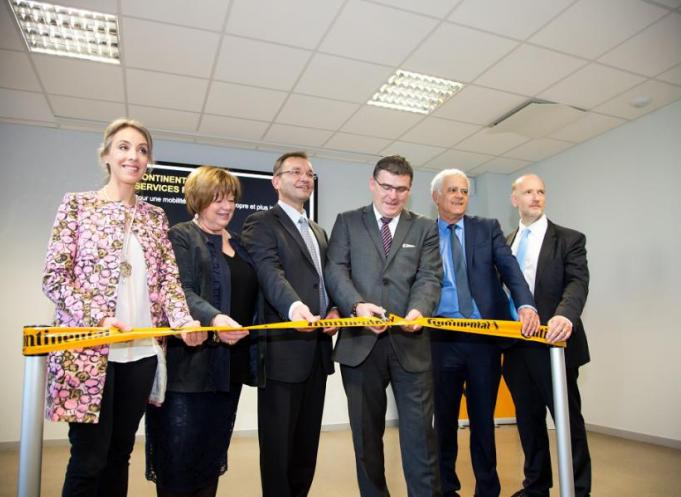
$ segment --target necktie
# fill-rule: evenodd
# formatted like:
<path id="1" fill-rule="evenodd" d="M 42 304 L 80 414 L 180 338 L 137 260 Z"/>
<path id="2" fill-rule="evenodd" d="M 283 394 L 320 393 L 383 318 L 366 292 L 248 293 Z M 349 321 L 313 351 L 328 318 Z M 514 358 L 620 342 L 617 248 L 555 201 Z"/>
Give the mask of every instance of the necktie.
<path id="1" fill-rule="evenodd" d="M 325 313 L 328 302 L 328 298 L 325 289 L 320 257 L 313 241 L 310 232 L 309 224 L 307 218 L 301 216 L 298 221 L 300 228 L 300 232 L 319 276 L 319 298 L 320 312 L 322 315 Z"/>
<path id="2" fill-rule="evenodd" d="M 522 273 L 524 269 L 524 264 L 527 250 L 528 246 L 528 241 L 530 230 L 526 228 L 521 232 L 519 242 L 516 253 L 516 258 Z M 512 298 L 509 298 L 511 315 L 514 320 L 518 320 L 519 318 L 515 304 Z"/>
<path id="3" fill-rule="evenodd" d="M 469 286 L 464 253 L 461 243 L 456 233 L 456 229 L 460 229 L 457 225 L 453 224 L 449 226 L 450 231 L 452 255 L 452 261 L 454 266 L 457 294 L 459 307 L 459 311 L 463 316 L 467 318 L 471 316 L 473 312 L 473 302 Z"/>
<path id="4" fill-rule="evenodd" d="M 390 231 L 389 224 L 393 219 L 386 217 L 381 217 L 381 222 L 383 223 L 381 227 L 381 236 L 383 244 L 385 255 L 387 256 L 390 250 L 392 243 L 392 235 Z"/>

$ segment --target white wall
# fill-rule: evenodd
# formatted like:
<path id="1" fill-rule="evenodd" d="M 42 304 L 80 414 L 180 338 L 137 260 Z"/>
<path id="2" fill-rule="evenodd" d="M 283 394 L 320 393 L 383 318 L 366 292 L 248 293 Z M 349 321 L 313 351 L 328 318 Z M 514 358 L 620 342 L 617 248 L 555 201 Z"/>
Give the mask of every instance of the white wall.
<path id="1" fill-rule="evenodd" d="M 103 177 L 96 160 L 96 151 L 101 139 L 100 134 L 5 124 L 0 124 L 0 165 L 2 194 L 0 198 L 0 231 L 3 255 L 0 259 L 0 300 L 2 307 L 0 314 L 0 327 L 4 332 L 5 340 L 0 348 L 0 390 L 2 397 L 0 404 L 0 442 L 16 442 L 19 437 L 23 366 L 21 351 L 21 329 L 26 324 L 46 324 L 51 322 L 53 306 L 41 293 L 41 275 L 47 242 L 58 204 L 65 192 L 95 189 L 102 185 Z M 329 234 L 337 213 L 370 203 L 368 180 L 371 173 L 370 166 L 329 160 L 313 159 L 313 164 L 320 177 L 319 188 L 319 221 Z M 154 151 L 156 160 L 220 165 L 245 169 L 270 170 L 278 154 L 225 148 L 214 146 L 158 140 Z M 338 372 L 329 379 L 323 423 L 328 424 L 348 424 L 346 401 Z M 243 394 L 236 425 L 236 430 L 255 430 L 257 426 L 255 391 L 247 387 Z M 411 204 L 413 210 L 427 214 L 432 212 L 428 187 L 432 174 L 417 172 Z M 66 439 L 65 424 L 45 423 L 45 439 Z M 388 418 L 396 418 L 394 406 L 390 405 Z"/>
<path id="2" fill-rule="evenodd" d="M 592 362 L 581 370 L 580 377 L 584 415 L 587 423 L 681 442 L 681 325 L 679 319 L 681 300 L 681 127 L 681 101 L 532 166 L 523 172 L 535 172 L 544 178 L 547 190 L 547 215 L 555 222 L 586 233 L 591 282 L 589 299 L 583 316 L 591 350 Z M 508 201 L 511 182 L 520 172 L 501 182 L 496 178 L 479 178 L 478 183 L 487 183 L 491 197 Z M 489 214 L 499 218 L 507 229 L 518 222 L 509 204 L 495 206 Z"/>

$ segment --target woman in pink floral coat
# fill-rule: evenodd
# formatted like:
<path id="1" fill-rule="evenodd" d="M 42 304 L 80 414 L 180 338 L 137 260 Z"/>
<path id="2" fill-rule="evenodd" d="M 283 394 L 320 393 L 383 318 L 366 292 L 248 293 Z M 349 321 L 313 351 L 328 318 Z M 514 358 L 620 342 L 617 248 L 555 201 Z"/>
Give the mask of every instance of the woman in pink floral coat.
<path id="1" fill-rule="evenodd" d="M 118 119 L 106 128 L 99 156 L 108 173 L 108 183 L 98 191 L 67 194 L 59 207 L 48 248 L 43 280 L 43 291 L 56 305 L 55 326 L 106 327 L 118 328 L 171 326 L 176 327 L 199 325 L 190 316 L 178 275 L 172 248 L 167 238 L 167 220 L 162 210 L 144 202 L 135 195 L 135 185 L 143 176 L 152 156 L 152 140 L 148 130 L 135 120 Z M 156 399 L 162 400 L 165 375 L 163 353 L 154 339 L 146 339 L 118 344 L 68 350 L 49 354 L 47 364 L 47 419 L 69 422 L 70 455 L 62 496 L 123 496 L 127 494 L 128 466 L 135 435 L 153 386 Z M 187 345 L 196 345 L 205 340 L 205 333 L 181 333 Z"/>

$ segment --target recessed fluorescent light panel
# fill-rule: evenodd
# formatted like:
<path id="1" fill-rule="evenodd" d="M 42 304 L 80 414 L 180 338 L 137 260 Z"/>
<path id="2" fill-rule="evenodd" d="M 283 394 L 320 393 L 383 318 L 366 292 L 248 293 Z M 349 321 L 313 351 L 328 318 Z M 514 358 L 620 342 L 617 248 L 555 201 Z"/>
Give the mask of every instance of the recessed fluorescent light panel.
<path id="1" fill-rule="evenodd" d="M 115 64 L 119 64 L 119 33 L 117 17 L 113 15 L 40 2 L 24 0 L 8 0 L 28 47 L 31 52 L 65 56 Z"/>
<path id="2" fill-rule="evenodd" d="M 401 70 L 397 70 L 371 99 L 366 104 L 387 108 L 424 114 L 430 114 L 452 96 L 463 88 L 463 84 L 458 82 L 439 78 L 427 75 Z"/>

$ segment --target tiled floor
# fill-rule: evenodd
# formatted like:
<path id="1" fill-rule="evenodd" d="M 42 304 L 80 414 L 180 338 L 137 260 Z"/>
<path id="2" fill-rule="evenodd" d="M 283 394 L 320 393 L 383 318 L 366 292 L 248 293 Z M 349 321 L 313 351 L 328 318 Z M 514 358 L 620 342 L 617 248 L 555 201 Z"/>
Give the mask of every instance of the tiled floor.
<path id="1" fill-rule="evenodd" d="M 681 497 L 681 451 L 597 434 L 589 434 L 593 465 L 593 497 Z M 351 438 L 349 431 L 323 432 L 320 446 L 317 471 L 310 497 L 349 497 L 358 495 Z M 260 496 L 257 437 L 236 435 L 230 449 L 230 470 L 220 480 L 218 496 L 256 497 Z M 497 446 L 498 466 L 502 487 L 502 497 L 507 497 L 521 486 L 522 460 L 518 436 L 513 426 L 505 426 L 497 429 Z M 64 445 L 44 448 L 42 480 L 42 497 L 59 496 L 64 470 L 68 457 L 68 447 Z M 402 474 L 397 430 L 389 427 L 385 436 L 386 470 L 390 492 L 393 497 L 406 497 L 406 490 Z M 144 462 L 143 443 L 137 443 L 131 463 L 129 497 L 155 497 L 154 486 L 143 478 Z M 16 496 L 17 451 L 1 451 L 0 459 L 0 497 Z M 463 449 L 459 465 L 464 497 L 472 497 L 474 484 L 468 451 Z M 463 447 L 468 448 L 468 430 L 461 430 L 460 441 Z M 556 486 L 550 496 L 559 497 L 559 492 Z M 554 479 L 558 479 L 554 460 Z"/>

